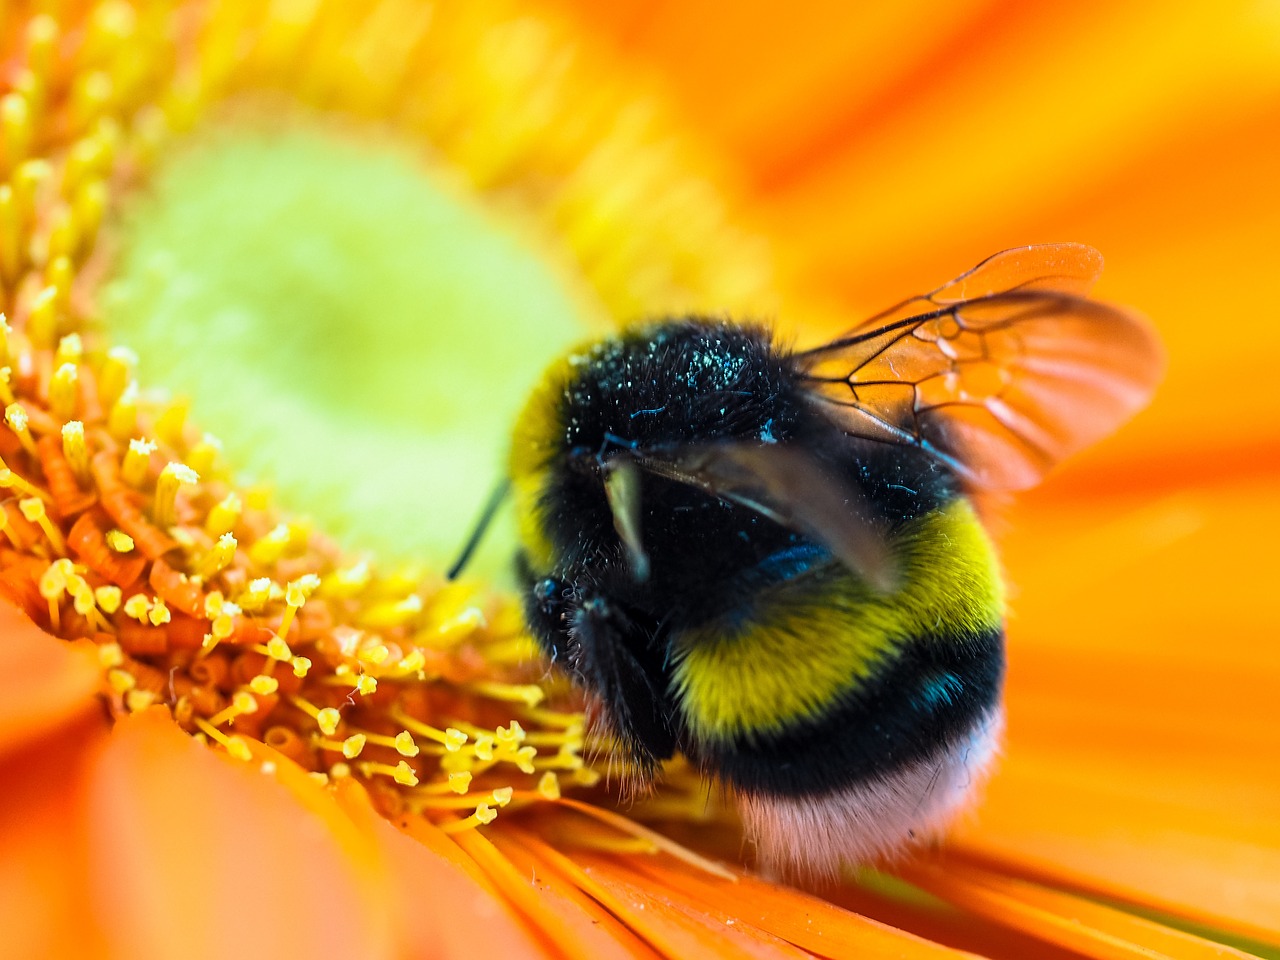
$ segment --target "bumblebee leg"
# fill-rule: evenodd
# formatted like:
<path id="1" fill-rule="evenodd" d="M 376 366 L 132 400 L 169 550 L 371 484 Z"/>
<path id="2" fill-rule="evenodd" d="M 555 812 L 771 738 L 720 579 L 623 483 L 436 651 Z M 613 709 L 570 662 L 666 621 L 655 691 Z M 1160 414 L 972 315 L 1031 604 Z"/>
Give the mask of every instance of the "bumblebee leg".
<path id="1" fill-rule="evenodd" d="M 651 777 L 658 763 L 674 754 L 677 739 L 673 724 L 674 710 L 668 694 L 668 677 L 660 658 L 653 649 L 652 630 L 638 623 L 616 604 L 601 595 L 582 598 L 570 616 L 570 635 L 574 645 L 569 661 L 589 689 L 596 693 L 612 733 L 618 738 L 646 779 Z"/>

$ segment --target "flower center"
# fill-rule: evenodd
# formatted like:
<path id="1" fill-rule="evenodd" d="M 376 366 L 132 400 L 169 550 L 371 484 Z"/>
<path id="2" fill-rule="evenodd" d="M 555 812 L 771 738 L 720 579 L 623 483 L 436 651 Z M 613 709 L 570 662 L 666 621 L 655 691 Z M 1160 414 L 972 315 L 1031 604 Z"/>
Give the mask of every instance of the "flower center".
<path id="1" fill-rule="evenodd" d="M 230 462 L 275 485 L 282 505 L 314 513 L 324 528 L 383 556 L 445 558 L 463 541 L 483 491 L 496 481 L 513 416 L 544 362 L 587 331 L 584 306 L 529 244 L 428 174 L 422 163 L 391 143 L 375 149 L 332 126 L 301 125 L 281 135 L 239 125 L 175 153 L 127 215 L 122 251 L 103 305 L 108 325 L 125 344 L 140 344 L 140 379 L 190 397 L 202 425 L 222 441 Z"/>

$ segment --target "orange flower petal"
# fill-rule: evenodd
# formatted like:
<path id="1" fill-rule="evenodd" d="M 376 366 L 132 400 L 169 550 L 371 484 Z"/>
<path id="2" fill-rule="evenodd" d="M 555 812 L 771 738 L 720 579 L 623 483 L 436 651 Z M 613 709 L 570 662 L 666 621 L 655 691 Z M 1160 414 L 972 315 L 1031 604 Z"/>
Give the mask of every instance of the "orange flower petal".
<path id="1" fill-rule="evenodd" d="M 284 956 L 339 956 L 378 958 L 392 955 L 390 905 L 379 884 L 370 881 L 380 867 L 377 848 L 359 840 L 349 819 L 332 799 L 299 804 L 295 792 L 255 764 L 242 763 L 209 750 L 178 729 L 161 709 L 121 719 L 92 777 L 94 897 L 116 955 L 134 958 L 278 958 Z"/>
<path id="2" fill-rule="evenodd" d="M 11 749 L 0 764 L 0 900 L 0 927 L 6 957 L 77 958 L 103 955 L 103 935 L 93 914 L 87 911 L 90 890 L 87 848 L 90 803 L 87 775 L 107 738 L 107 727 L 99 716 L 87 716 L 32 744 Z M 60 650 L 60 643 L 42 634 L 42 644 Z"/>
<path id="3" fill-rule="evenodd" d="M 403 956 L 410 958 L 528 957 L 556 955 L 554 951 L 532 931 L 471 860 L 442 831 L 417 817 L 404 826 L 407 832 L 398 831 L 373 808 L 363 787 L 351 778 L 336 783 L 339 805 L 379 844 L 390 875 L 396 901 L 394 911 L 400 921 Z"/>
<path id="4" fill-rule="evenodd" d="M 670 858 L 635 856 L 616 867 L 642 883 L 656 884 L 659 889 L 686 896 L 691 904 L 712 914 L 739 919 L 802 948 L 835 960 L 862 958 L 948 958 L 956 956 L 956 951 L 851 912 L 793 888 L 746 875 L 730 881 L 697 870 Z"/>
<path id="5" fill-rule="evenodd" d="M 1206 960 L 1247 957 L 1242 952 L 1074 896 L 950 862 L 945 868 L 931 867 L 908 869 L 903 874 L 915 884 L 953 904 L 1062 947 L 1099 960 L 1147 960 L 1155 955 L 1183 960 Z"/>
<path id="6" fill-rule="evenodd" d="M 90 711 L 101 713 L 101 706 L 93 695 L 100 686 L 101 674 L 93 647 L 89 645 L 71 645 L 50 636 L 7 600 L 0 600 L 0 755 L 59 724 Z"/>

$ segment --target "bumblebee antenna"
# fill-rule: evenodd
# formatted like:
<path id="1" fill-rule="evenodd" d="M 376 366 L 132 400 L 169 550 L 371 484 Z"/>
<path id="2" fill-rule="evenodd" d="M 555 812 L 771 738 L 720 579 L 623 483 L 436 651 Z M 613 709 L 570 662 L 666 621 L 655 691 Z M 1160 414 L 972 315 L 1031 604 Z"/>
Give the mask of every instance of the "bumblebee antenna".
<path id="1" fill-rule="evenodd" d="M 484 507 L 458 557 L 446 573 L 446 580 L 451 582 L 455 580 L 466 566 L 490 525 L 496 513 L 510 491 L 510 480 L 504 477 L 492 491 Z"/>

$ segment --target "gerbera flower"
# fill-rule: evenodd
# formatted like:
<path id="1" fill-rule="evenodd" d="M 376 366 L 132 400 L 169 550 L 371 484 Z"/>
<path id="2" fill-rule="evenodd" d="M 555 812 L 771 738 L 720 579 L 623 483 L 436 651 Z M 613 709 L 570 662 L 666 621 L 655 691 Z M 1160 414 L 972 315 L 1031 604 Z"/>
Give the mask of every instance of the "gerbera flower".
<path id="1" fill-rule="evenodd" d="M 1264 292 L 1280 200 L 1275 184 L 1280 26 L 1262 5 L 1057 8 L 994 3 L 871 14 L 714 4 L 375 3 L 74 4 L 4 13 L 0 139 L 0 267 L 5 311 L 0 536 L 0 929 L 13 956 L 780 955 L 1217 956 L 1280 950 L 1278 723 L 1268 704 L 1280 663 L 1264 644 L 1275 623 L 1261 596 L 1280 510 L 1275 498 L 1280 401 L 1262 389 L 1277 350 Z M 772 315 L 812 340 L 1009 245 L 1055 239 L 1087 239 L 1113 258 L 1103 293 L 1155 316 L 1170 351 L 1168 384 L 1148 415 L 1014 508 L 1001 540 L 1014 587 L 1007 755 L 981 806 L 943 850 L 817 896 L 751 877 L 730 815 L 680 768 L 654 798 L 619 814 L 590 764 L 572 694 L 542 672 L 501 590 L 443 583 L 440 573 L 489 480 L 510 406 L 562 339 L 648 313 L 693 309 Z M 275 493 L 237 479 L 247 467 Z"/>

